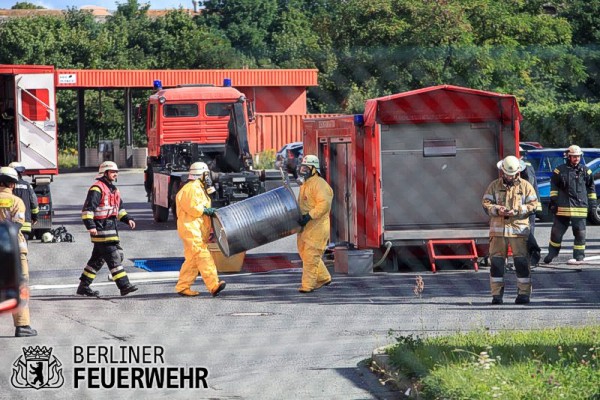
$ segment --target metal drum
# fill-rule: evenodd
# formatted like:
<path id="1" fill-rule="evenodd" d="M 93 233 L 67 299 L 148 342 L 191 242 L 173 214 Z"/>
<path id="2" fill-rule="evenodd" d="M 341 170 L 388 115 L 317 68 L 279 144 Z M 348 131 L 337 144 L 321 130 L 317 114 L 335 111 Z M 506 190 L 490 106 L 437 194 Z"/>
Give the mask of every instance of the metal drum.
<path id="1" fill-rule="evenodd" d="M 218 209 L 213 220 L 213 226 L 219 247 L 225 256 L 230 256 L 271 242 L 298 232 L 301 228 L 298 221 L 302 215 L 293 192 L 289 187 L 283 186 L 267 192 Z"/>

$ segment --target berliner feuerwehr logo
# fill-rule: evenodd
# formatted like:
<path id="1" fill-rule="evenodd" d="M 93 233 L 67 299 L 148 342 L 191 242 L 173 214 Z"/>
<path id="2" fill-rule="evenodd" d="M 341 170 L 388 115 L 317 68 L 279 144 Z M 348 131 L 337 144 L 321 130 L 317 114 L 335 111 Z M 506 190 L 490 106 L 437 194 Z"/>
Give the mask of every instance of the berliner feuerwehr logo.
<path id="1" fill-rule="evenodd" d="M 58 358 L 52 354 L 52 347 L 35 347 L 31 346 L 27 348 L 23 347 L 23 355 L 18 358 L 13 364 L 11 383 L 15 388 L 24 389 L 30 388 L 38 390 L 48 388 L 60 388 L 64 383 L 64 379 L 62 371 L 62 365 Z"/>

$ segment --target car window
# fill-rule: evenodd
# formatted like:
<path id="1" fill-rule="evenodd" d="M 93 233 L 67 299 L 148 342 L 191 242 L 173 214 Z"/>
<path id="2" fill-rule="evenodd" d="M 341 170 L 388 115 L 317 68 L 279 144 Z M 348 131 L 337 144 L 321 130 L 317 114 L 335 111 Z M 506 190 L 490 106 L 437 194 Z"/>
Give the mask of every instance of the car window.
<path id="1" fill-rule="evenodd" d="M 549 170 L 552 171 L 557 167 L 560 165 L 564 164 L 565 161 L 563 157 L 561 156 L 554 156 L 548 158 L 549 166 Z"/>
<path id="2" fill-rule="evenodd" d="M 528 158 L 527 160 L 530 162 L 535 171 L 541 170 L 540 169 L 540 163 L 541 159 L 537 158 Z"/>
<path id="3" fill-rule="evenodd" d="M 600 179 L 600 163 L 599 163 L 593 168 L 592 172 L 594 181 L 595 180 Z"/>

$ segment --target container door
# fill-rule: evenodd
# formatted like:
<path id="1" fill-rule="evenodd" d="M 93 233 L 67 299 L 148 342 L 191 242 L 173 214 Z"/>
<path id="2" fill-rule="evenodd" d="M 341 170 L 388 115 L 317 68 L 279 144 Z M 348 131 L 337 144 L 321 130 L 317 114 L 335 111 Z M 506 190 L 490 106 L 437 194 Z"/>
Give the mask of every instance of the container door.
<path id="1" fill-rule="evenodd" d="M 482 209 L 481 202 L 483 194 L 491 181 L 498 178 L 496 164 L 499 158 L 497 140 L 499 129 L 497 122 L 480 124 L 460 123 L 448 124 L 396 125 L 382 126 L 381 139 L 382 201 L 384 230 L 487 227 L 489 218 Z"/>
<path id="2" fill-rule="evenodd" d="M 41 173 L 57 172 L 58 167 L 57 156 L 57 129 L 55 103 L 54 74 L 36 74 L 16 75 L 16 115 L 17 119 L 19 160 L 30 170 L 45 171 Z"/>
<path id="3" fill-rule="evenodd" d="M 355 198 L 353 166 L 350 157 L 352 145 L 349 138 L 346 142 L 329 143 L 329 160 L 328 167 L 329 182 L 332 187 L 334 194 L 331 213 L 331 241 L 335 243 L 345 242 L 357 244 L 354 236 L 355 224 L 354 222 L 355 218 L 352 211 L 352 206 Z"/>

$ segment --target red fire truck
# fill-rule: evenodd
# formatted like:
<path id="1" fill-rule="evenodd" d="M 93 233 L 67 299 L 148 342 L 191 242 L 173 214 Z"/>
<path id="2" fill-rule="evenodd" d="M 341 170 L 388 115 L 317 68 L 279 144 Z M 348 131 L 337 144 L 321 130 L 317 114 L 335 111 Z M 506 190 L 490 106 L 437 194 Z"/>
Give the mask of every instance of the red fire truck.
<path id="1" fill-rule="evenodd" d="M 51 230 L 53 213 L 50 186 L 54 176 L 58 173 L 57 121 L 54 66 L 0 65 L 0 165 L 4 166 L 14 161 L 20 161 L 27 169 L 25 174 L 31 176 L 33 186 L 38 197 L 40 211 L 37 224 L 33 228 L 33 236 L 40 238 L 42 234 Z"/>
<path id="2" fill-rule="evenodd" d="M 364 115 L 309 119 L 304 120 L 304 154 L 316 154 L 320 159 L 324 175 L 334 190 L 332 213 L 331 241 L 348 243 L 360 249 L 372 249 L 381 256 L 387 246 L 391 246 L 386 267 L 395 271 L 406 254 L 402 249 L 409 246 L 428 246 L 430 241 L 470 240 L 484 255 L 488 240 L 488 217 L 482 210 L 481 201 L 488 184 L 498 177 L 497 161 L 508 155 L 519 155 L 519 122 L 522 118 L 514 96 L 444 85 L 373 99 L 366 102 Z"/>
<path id="3" fill-rule="evenodd" d="M 150 96 L 147 117 L 148 159 L 145 177 L 145 188 L 152 207 L 155 221 L 163 222 L 168 219 L 169 209 L 176 218 L 175 196 L 182 185 L 186 182 L 189 168 L 193 162 L 203 161 L 208 164 L 216 191 L 212 197 L 213 207 L 219 207 L 251 197 L 264 191 L 265 173 L 252 170 L 253 161 L 248 147 L 248 130 L 253 121 L 252 111 L 243 93 L 232 87 L 229 79 L 225 79 L 224 87 L 218 87 L 211 85 L 184 85 L 174 88 L 162 89 L 160 81 L 154 82 L 158 92 Z"/>

